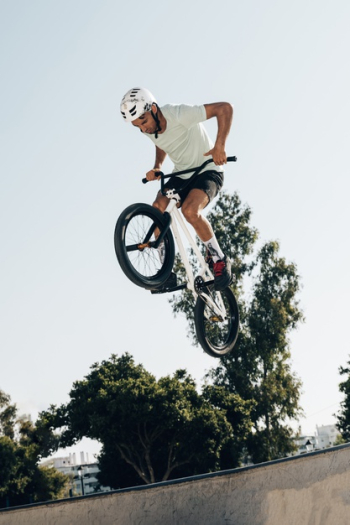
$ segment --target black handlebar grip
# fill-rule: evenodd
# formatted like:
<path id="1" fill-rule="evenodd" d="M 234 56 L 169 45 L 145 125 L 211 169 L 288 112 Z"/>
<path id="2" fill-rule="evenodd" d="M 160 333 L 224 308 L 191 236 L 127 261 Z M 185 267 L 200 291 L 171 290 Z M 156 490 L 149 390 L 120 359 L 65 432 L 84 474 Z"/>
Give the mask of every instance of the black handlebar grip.
<path id="1" fill-rule="evenodd" d="M 159 172 L 156 172 L 160 177 L 165 175 L 164 174 L 162 171 L 157 171 Z M 145 184 L 149 182 L 147 179 L 148 178 L 143 178 L 142 181 L 143 184 Z"/>

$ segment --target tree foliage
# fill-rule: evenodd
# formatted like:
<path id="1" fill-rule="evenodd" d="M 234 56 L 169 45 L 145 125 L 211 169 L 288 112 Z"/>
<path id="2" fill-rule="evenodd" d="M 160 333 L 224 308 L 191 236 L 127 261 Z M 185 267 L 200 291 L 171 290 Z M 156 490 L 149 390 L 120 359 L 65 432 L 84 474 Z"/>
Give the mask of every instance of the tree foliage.
<path id="1" fill-rule="evenodd" d="M 340 393 L 344 394 L 344 398 L 341 404 L 341 409 L 337 416 L 338 421 L 336 425 L 341 434 L 341 436 L 344 442 L 350 442 L 350 361 L 348 361 L 346 367 L 340 367 L 339 370 L 340 375 L 344 376 L 344 380 L 339 384 Z"/>
<path id="2" fill-rule="evenodd" d="M 100 468 L 99 483 L 116 488 L 171 479 L 221 469 L 220 454 L 224 445 L 244 438 L 250 426 L 249 413 L 249 403 L 245 403 L 235 394 L 228 394 L 220 387 L 207 387 L 202 394 L 198 393 L 195 382 L 184 370 L 178 370 L 173 375 L 157 379 L 140 365 L 136 365 L 128 353 L 120 357 L 112 356 L 109 360 L 94 364 L 84 380 L 75 382 L 70 393 L 70 403 L 53 408 L 41 414 L 42 421 L 54 428 L 62 429 L 60 446 L 71 445 L 85 436 L 100 441 L 103 446 L 99 458 Z M 220 392 L 225 401 L 225 405 L 215 403 Z M 232 458 L 232 467 L 239 463 L 239 456 Z M 226 417 L 229 412 L 231 421 Z"/>
<path id="3" fill-rule="evenodd" d="M 290 361 L 289 334 L 303 319 L 297 298 L 300 287 L 298 272 L 295 263 L 287 263 L 285 259 L 279 255 L 279 244 L 275 242 L 267 242 L 255 253 L 254 246 L 258 237 L 257 230 L 250 225 L 251 211 L 247 206 L 243 207 L 237 195 L 231 196 L 224 193 L 218 200 L 216 205 L 208 216 L 222 249 L 233 260 L 234 290 L 239 299 L 241 323 L 240 334 L 233 352 L 221 359 L 218 367 L 210 371 L 208 376 L 216 385 L 224 387 L 230 392 L 237 394 L 244 400 L 253 402 L 252 414 L 253 428 L 247 441 L 246 446 L 254 462 L 264 461 L 284 456 L 294 450 L 293 433 L 287 421 L 299 418 L 301 411 L 299 404 L 301 383 L 291 369 Z M 189 323 L 189 333 L 196 344 L 192 313 L 193 305 L 187 291 L 171 299 L 174 314 L 181 312 L 185 314 Z M 244 292 L 248 282 L 251 286 L 249 292 Z"/>
<path id="4" fill-rule="evenodd" d="M 19 505 L 39 501 L 44 501 L 57 498 L 63 495 L 68 478 L 54 469 L 41 468 L 39 464 L 41 458 L 51 453 L 57 447 L 57 438 L 46 428 L 40 424 L 35 425 L 25 418 L 17 418 L 17 407 L 11 403 L 10 397 L 0 390 L 0 507 Z"/>

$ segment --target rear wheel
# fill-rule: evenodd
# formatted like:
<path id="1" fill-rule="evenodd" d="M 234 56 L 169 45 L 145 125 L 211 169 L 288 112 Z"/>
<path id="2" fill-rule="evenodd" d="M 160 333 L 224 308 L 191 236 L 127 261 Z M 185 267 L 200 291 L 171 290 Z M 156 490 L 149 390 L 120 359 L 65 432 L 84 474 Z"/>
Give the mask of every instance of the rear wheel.
<path id="1" fill-rule="evenodd" d="M 214 312 L 212 307 L 205 303 L 204 297 L 198 296 L 195 308 L 195 327 L 198 340 L 204 351 L 213 357 L 221 357 L 232 351 L 237 340 L 239 329 L 239 315 L 238 306 L 234 294 L 229 287 L 220 292 L 213 290 L 209 292 L 211 298 L 217 305 L 220 296 L 221 296 L 226 312 L 224 316 L 219 316 Z"/>
<path id="2" fill-rule="evenodd" d="M 173 236 L 169 228 L 164 237 L 164 247 L 161 260 L 158 250 L 154 246 L 160 231 L 164 231 L 166 221 L 163 215 L 155 208 L 147 204 L 133 204 L 124 210 L 119 217 L 115 228 L 114 241 L 115 249 L 118 261 L 125 275 L 135 284 L 146 289 L 156 289 L 162 286 L 168 278 L 172 270 L 175 256 L 175 250 Z"/>

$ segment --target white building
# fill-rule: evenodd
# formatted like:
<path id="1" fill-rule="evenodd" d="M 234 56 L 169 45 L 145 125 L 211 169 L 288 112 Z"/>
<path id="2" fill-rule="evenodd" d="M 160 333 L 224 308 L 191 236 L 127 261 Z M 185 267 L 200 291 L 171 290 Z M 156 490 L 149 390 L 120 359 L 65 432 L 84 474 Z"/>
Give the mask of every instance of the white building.
<path id="1" fill-rule="evenodd" d="M 316 426 L 316 429 L 318 441 L 318 448 L 322 449 L 327 447 L 334 446 L 334 444 L 339 434 L 339 431 L 337 430 L 335 425 L 326 425 L 324 426 Z"/>
<path id="2" fill-rule="evenodd" d="M 77 465 L 76 458 L 76 454 L 71 454 L 66 457 L 57 457 L 44 460 L 41 464 L 41 466 L 52 467 L 67 475 L 71 478 L 70 496 L 78 496 L 90 494 L 96 492 L 103 492 L 110 491 L 111 487 L 105 487 L 100 485 L 97 479 L 97 474 L 99 471 L 98 463 L 90 463 L 88 455 L 81 451 L 80 458 L 81 462 Z"/>
<path id="3" fill-rule="evenodd" d="M 335 425 L 327 425 L 317 426 L 316 424 L 316 431 L 314 435 L 302 435 L 294 439 L 298 448 L 297 454 L 301 454 L 334 446 L 339 433 Z"/>

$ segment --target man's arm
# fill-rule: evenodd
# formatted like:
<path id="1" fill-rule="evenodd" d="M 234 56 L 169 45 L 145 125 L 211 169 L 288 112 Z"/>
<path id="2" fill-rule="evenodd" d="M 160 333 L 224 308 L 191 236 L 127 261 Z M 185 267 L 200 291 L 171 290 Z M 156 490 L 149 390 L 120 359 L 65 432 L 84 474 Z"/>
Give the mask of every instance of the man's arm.
<path id="1" fill-rule="evenodd" d="M 233 107 L 230 103 L 224 102 L 217 102 L 219 103 L 205 104 L 204 105 L 206 111 L 207 119 L 215 117 L 217 118 L 218 128 L 215 144 L 213 149 L 203 155 L 207 156 L 212 155 L 214 163 L 217 165 L 227 164 L 227 157 L 225 149 L 226 141 L 232 124 L 233 116 Z"/>
<path id="2" fill-rule="evenodd" d="M 161 149 L 157 146 L 156 147 L 156 156 L 154 166 L 154 168 L 146 173 L 146 179 L 149 181 L 155 180 L 159 180 L 159 176 L 157 176 L 157 171 L 160 171 L 162 165 L 165 159 L 167 154 Z"/>
<path id="3" fill-rule="evenodd" d="M 161 149 L 157 146 L 156 147 L 156 157 L 154 167 L 154 169 L 160 169 L 165 159 L 167 154 Z"/>

